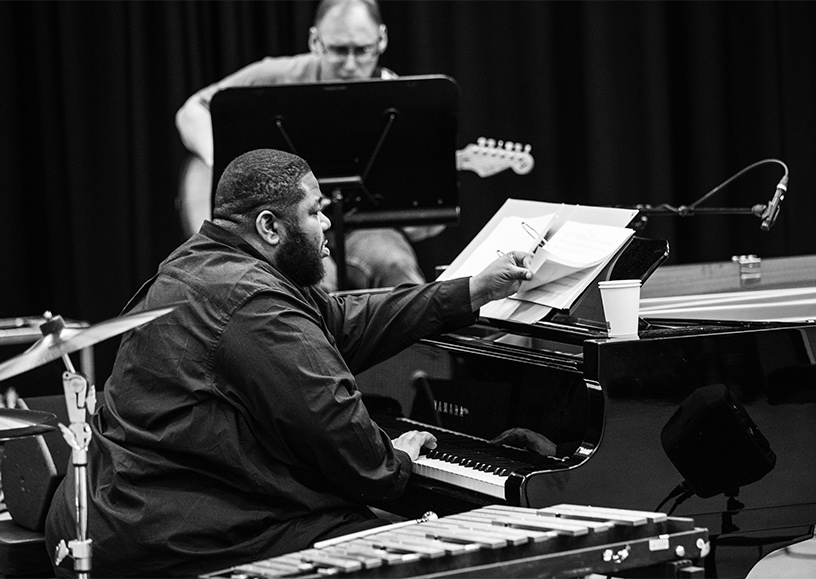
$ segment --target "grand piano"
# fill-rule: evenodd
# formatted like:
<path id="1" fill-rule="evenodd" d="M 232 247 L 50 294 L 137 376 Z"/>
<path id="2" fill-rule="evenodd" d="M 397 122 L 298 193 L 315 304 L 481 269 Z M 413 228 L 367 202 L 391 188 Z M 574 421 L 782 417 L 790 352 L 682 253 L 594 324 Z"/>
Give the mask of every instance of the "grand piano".
<path id="1" fill-rule="evenodd" d="M 485 320 L 456 332 L 433 336 L 359 376 L 359 384 L 380 424 L 393 434 L 410 429 L 428 429 L 438 435 L 439 448 L 418 460 L 405 498 L 376 506 L 415 519 L 430 509 L 442 516 L 494 503 L 538 507 L 560 503 L 591 504 L 642 510 L 672 509 L 675 515 L 690 517 L 719 537 L 797 536 L 816 521 L 816 305 L 801 302 L 801 291 L 810 294 L 816 281 L 816 261 L 813 257 L 768 259 L 748 273 L 739 262 L 660 267 L 668 253 L 666 242 L 636 238 L 602 275 L 602 279 L 642 278 L 640 334 L 634 339 L 608 339 L 594 283 L 575 309 L 529 325 Z M 776 459 L 772 469 L 759 479 L 725 494 L 705 497 L 694 495 L 674 504 L 667 498 L 684 478 L 662 447 L 661 432 L 687 397 L 698 389 L 715 384 L 723 384 L 753 421 L 754 433 L 766 439 Z M 492 438 L 508 430 L 519 435 L 512 445 L 491 445 Z M 544 437 L 556 445 L 556 451 L 536 452 L 536 440 Z M 731 308 L 716 309 L 722 303 L 740 303 L 738 314 Z M 793 315 L 777 315 L 787 307 Z"/>

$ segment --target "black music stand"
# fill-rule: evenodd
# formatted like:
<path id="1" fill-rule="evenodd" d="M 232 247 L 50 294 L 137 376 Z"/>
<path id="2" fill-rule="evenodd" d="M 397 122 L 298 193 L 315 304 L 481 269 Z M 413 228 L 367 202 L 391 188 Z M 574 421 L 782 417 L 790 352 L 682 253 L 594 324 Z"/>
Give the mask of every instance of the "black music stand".
<path id="1" fill-rule="evenodd" d="M 231 161 L 242 153 L 259 148 L 272 148 L 297 154 L 306 160 L 331 200 L 339 289 L 346 289 L 344 236 L 346 228 L 452 223 L 459 219 L 456 143 L 459 91 L 454 79 L 441 75 L 405 77 L 389 81 L 369 80 L 229 88 L 216 93 L 211 102 L 214 148 L 213 199 L 220 175 Z"/>

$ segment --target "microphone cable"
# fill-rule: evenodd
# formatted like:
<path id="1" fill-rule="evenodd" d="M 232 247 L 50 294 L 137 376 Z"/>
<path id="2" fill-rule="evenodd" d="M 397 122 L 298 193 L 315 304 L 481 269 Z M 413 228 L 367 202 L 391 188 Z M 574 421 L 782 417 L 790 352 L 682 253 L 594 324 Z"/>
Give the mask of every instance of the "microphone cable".
<path id="1" fill-rule="evenodd" d="M 666 515 L 671 516 L 678 506 L 695 494 L 695 492 L 691 489 L 685 489 L 677 498 L 672 506 Z"/>
<path id="2" fill-rule="evenodd" d="M 784 173 L 783 179 L 787 180 L 789 171 L 787 165 L 781 160 L 774 158 L 768 158 L 756 162 L 749 165 L 736 173 L 715 187 L 699 199 L 688 206 L 683 206 L 677 208 L 681 210 L 686 207 L 691 210 L 695 209 L 699 205 L 715 194 L 723 188 L 747 172 L 758 166 L 768 163 L 776 163 L 782 166 Z M 760 210 L 760 215 L 765 208 L 763 206 Z M 758 206 L 754 206 L 755 214 Z"/>
<path id="3" fill-rule="evenodd" d="M 789 172 L 786 164 L 781 160 L 774 158 L 767 158 L 750 164 L 720 183 L 697 200 L 688 205 L 675 206 L 665 203 L 654 206 L 647 204 L 639 204 L 634 208 L 647 212 L 651 210 L 663 210 L 683 217 L 694 215 L 698 206 L 703 203 L 735 180 L 754 168 L 767 163 L 777 163 L 784 169 L 784 174 L 777 188 L 786 190 Z M 778 202 L 775 194 L 773 199 L 767 204 L 756 204 L 749 210 L 747 208 L 739 213 L 749 213 L 764 219 L 763 224 L 763 230 L 767 231 L 773 223 L 764 223 L 769 219 L 775 219 L 775 215 L 769 215 L 767 220 L 765 215 L 771 205 L 776 205 L 774 213 L 778 213 Z M 720 210 L 721 213 L 734 213 L 736 210 Z"/>
<path id="4" fill-rule="evenodd" d="M 678 496 L 683 494 L 689 491 L 693 494 L 687 482 L 684 480 L 676 486 L 660 503 L 654 510 L 657 512 L 671 499 Z M 675 509 L 678 503 L 675 503 L 675 507 L 672 508 Z"/>

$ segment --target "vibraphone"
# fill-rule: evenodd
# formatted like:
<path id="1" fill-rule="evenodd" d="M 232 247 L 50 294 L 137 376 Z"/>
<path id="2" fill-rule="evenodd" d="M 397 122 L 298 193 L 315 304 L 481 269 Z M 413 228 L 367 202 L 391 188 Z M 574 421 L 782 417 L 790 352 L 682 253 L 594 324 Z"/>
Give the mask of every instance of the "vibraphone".
<path id="1" fill-rule="evenodd" d="M 544 508 L 530 508 L 496 505 L 435 519 L 394 524 L 316 544 L 314 548 L 238 566 L 203 576 L 207 578 L 256 579 L 333 575 L 352 577 L 578 577 L 594 573 L 607 574 L 629 569 L 651 570 L 649 576 L 682 577 L 703 577 L 703 570 L 699 564 L 709 551 L 708 530 L 695 527 L 693 519 L 668 516 L 662 513 L 563 504 Z"/>

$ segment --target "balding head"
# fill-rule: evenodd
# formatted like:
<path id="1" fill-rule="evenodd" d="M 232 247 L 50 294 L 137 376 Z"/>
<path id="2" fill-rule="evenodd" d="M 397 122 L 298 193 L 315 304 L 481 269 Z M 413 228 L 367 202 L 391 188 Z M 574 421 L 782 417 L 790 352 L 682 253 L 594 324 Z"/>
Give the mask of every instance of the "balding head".
<path id="1" fill-rule="evenodd" d="M 309 46 L 312 53 L 320 56 L 320 80 L 327 81 L 371 78 L 377 68 L 379 56 L 384 52 L 387 46 L 387 28 L 383 25 L 378 4 L 372 0 L 325 0 L 319 5 L 315 18 L 315 24 L 310 30 Z"/>

